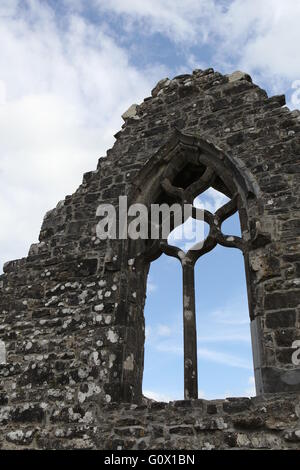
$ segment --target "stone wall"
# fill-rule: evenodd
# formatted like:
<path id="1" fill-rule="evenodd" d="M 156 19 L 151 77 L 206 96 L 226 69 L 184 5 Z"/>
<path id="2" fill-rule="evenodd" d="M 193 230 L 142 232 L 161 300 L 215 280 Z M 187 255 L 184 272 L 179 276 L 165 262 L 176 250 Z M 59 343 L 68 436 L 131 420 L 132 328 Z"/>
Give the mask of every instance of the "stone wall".
<path id="1" fill-rule="evenodd" d="M 95 401 L 88 411 L 79 406 L 73 408 L 56 406 L 54 396 L 51 404 L 42 403 L 32 406 L 2 407 L 0 417 L 1 428 L 0 441 L 0 448 L 9 449 L 92 449 L 117 450 L 180 449 L 184 450 L 259 449 L 277 450 L 282 449 L 300 449 L 300 396 L 293 394 L 288 395 L 276 394 L 252 399 L 244 398 L 234 398 L 226 400 L 207 401 L 203 400 L 181 401 L 168 403 L 150 402 L 138 405 L 130 404 L 110 404 L 102 406 Z"/>
<path id="2" fill-rule="evenodd" d="M 119 195 L 134 197 L 144 189 L 137 185 L 145 166 L 162 163 L 174 138 L 179 146 L 186 139 L 199 139 L 219 152 L 220 161 L 226 158 L 252 185 L 253 191 L 246 196 L 243 215 L 243 238 L 249 241 L 249 249 L 245 258 L 257 388 L 258 394 L 300 392 L 300 366 L 292 362 L 294 343 L 300 336 L 300 112 L 287 109 L 284 96 L 268 97 L 265 91 L 256 86 L 248 75 L 240 73 L 224 76 L 209 69 L 161 81 L 141 105 L 132 107 L 125 115 L 123 128 L 116 136 L 116 143 L 99 162 L 96 170 L 84 175 L 82 184 L 74 194 L 67 197 L 45 216 L 38 244 L 32 245 L 27 258 L 6 264 L 0 280 L 0 334 L 2 363 L 0 367 L 0 403 L 3 422 L 3 446 L 10 446 L 7 431 L 23 436 L 25 445 L 32 443 L 32 423 L 37 423 L 43 430 L 35 435 L 42 447 L 53 447 L 58 437 L 51 437 L 54 424 L 55 432 L 66 434 L 62 445 L 68 446 L 68 421 L 80 423 L 72 428 L 78 435 L 72 445 L 85 446 L 82 429 L 104 416 L 108 424 L 111 416 L 118 416 L 124 408 L 106 412 L 108 403 L 123 402 L 140 403 L 143 368 L 145 286 L 149 265 L 131 256 L 131 247 L 127 240 L 102 242 L 96 237 L 96 211 L 99 203 L 113 203 L 117 209 Z M 294 446 L 281 433 L 262 426 L 251 431 L 251 435 L 280 436 L 274 446 Z M 190 413 L 185 408 L 171 407 L 183 426 Z M 193 425 L 190 429 L 192 446 L 206 445 Z M 108 445 L 107 434 L 96 428 L 96 446 Z M 289 426 L 274 414 L 274 420 L 283 431 L 289 432 Z M 283 410 L 291 405 L 291 399 L 283 396 L 280 403 Z M 150 432 L 147 446 L 156 442 Z M 222 435 L 223 430 L 213 430 L 214 436 Z M 148 408 L 137 413 L 146 416 Z M 150 420 L 156 419 L 151 410 Z M 243 436 L 240 443 L 247 442 Z"/>

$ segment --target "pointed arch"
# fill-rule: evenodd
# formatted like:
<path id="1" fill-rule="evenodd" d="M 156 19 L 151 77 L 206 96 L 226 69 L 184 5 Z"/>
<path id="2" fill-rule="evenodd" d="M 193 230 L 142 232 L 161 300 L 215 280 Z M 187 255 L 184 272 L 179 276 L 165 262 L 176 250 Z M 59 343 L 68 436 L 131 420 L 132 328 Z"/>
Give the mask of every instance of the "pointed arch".
<path id="1" fill-rule="evenodd" d="M 257 390 L 262 389 L 261 369 L 260 371 L 259 325 L 255 317 L 256 304 L 252 294 L 251 272 L 249 262 L 249 254 L 251 250 L 270 243 L 270 235 L 260 232 L 259 225 L 254 222 L 258 219 L 258 200 L 260 192 L 255 180 L 238 159 L 234 159 L 220 148 L 196 135 L 184 134 L 177 130 L 172 137 L 144 166 L 133 185 L 129 197 L 129 203 L 142 203 L 149 207 L 153 204 L 170 203 L 188 204 L 192 205 L 192 218 L 204 220 L 211 227 L 202 247 L 196 247 L 185 254 L 179 249 L 168 244 L 166 240 L 139 240 L 138 242 L 128 241 L 128 257 L 135 260 L 135 281 L 139 278 L 146 288 L 146 281 L 150 263 L 163 253 L 176 258 L 181 262 L 183 271 L 183 287 L 185 300 L 183 308 L 184 312 L 185 362 L 185 398 L 196 398 L 198 393 L 197 388 L 197 361 L 194 274 L 194 267 L 197 260 L 220 244 L 227 247 L 240 249 L 244 256 L 250 318 L 252 322 L 252 341 Z M 193 199 L 211 187 L 223 193 L 231 200 L 214 214 L 206 210 L 203 211 L 193 207 Z M 224 235 L 221 228 L 223 222 L 237 211 L 239 212 L 242 232 L 242 237 Z M 139 379 L 138 389 L 141 394 L 144 343 L 136 346 L 139 351 Z M 140 311 L 138 317 L 142 319 L 146 292 L 140 302 Z M 172 230 L 178 225 L 173 221 Z M 125 347 L 125 358 L 129 354 Z"/>

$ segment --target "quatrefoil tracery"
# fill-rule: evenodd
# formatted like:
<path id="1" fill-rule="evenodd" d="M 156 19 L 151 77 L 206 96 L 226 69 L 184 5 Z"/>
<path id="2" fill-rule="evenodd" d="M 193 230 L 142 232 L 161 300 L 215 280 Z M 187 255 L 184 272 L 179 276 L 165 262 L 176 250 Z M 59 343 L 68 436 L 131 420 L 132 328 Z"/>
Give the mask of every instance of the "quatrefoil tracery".
<path id="1" fill-rule="evenodd" d="M 209 210 L 197 208 L 193 204 L 194 198 L 202 193 L 212 186 L 217 176 L 213 169 L 207 167 L 200 179 L 192 183 L 185 189 L 173 185 L 168 177 L 164 177 L 161 183 L 161 186 L 166 195 L 183 207 L 184 204 L 190 206 L 192 219 L 206 222 L 209 226 L 209 233 L 205 240 L 197 243 L 186 253 L 179 248 L 170 244 L 164 239 L 155 240 L 147 251 L 146 256 L 149 261 L 158 258 L 162 253 L 176 258 L 182 263 L 189 263 L 194 265 L 200 257 L 214 249 L 218 244 L 225 247 L 237 248 L 243 251 L 245 246 L 243 239 L 241 237 L 224 235 L 221 228 L 224 221 L 237 212 L 239 208 L 239 195 L 236 191 L 230 201 L 217 210 L 214 215 Z M 169 233 L 178 225 L 172 226 Z M 160 223 L 160 230 L 165 220 Z"/>

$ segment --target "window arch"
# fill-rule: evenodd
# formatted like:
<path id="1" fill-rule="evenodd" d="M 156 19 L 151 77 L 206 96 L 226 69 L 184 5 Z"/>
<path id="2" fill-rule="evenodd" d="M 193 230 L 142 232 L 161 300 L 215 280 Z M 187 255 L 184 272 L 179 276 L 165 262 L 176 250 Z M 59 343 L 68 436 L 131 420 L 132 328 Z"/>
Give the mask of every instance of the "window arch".
<path id="1" fill-rule="evenodd" d="M 197 220 L 204 220 L 209 226 L 209 233 L 203 242 L 191 248 L 187 253 L 168 243 L 167 237 L 173 229 L 187 220 L 183 210 L 181 221 L 172 213 L 170 228 L 167 234 L 163 232 L 164 216 L 159 219 L 159 237 L 156 239 L 129 241 L 129 257 L 136 259 L 136 268 L 145 285 L 150 263 L 159 257 L 162 253 L 178 259 L 182 265 L 183 285 L 184 351 L 184 394 L 186 399 L 198 397 L 197 353 L 194 268 L 198 259 L 214 249 L 218 245 L 241 250 L 244 256 L 245 262 L 250 318 L 252 318 L 251 294 L 248 257 L 249 249 L 257 244 L 263 245 L 269 242 L 268 236 L 259 232 L 259 227 L 251 227 L 248 221 L 248 213 L 252 211 L 252 217 L 257 209 L 256 200 L 258 189 L 254 182 L 237 160 L 233 163 L 232 158 L 210 143 L 198 137 L 183 134 L 176 130 L 174 137 L 152 158 L 148 161 L 135 182 L 129 203 L 143 203 L 149 207 L 153 204 L 167 204 L 171 206 L 175 203 L 181 207 L 185 205 L 191 207 L 188 215 Z M 194 206 L 193 199 L 211 187 L 227 196 L 230 200 L 214 213 Z M 226 235 L 222 232 L 222 223 L 238 211 L 240 217 L 242 236 Z M 141 390 L 143 359 L 140 358 L 138 390 Z M 142 309 L 144 306 L 145 297 L 140 304 Z"/>

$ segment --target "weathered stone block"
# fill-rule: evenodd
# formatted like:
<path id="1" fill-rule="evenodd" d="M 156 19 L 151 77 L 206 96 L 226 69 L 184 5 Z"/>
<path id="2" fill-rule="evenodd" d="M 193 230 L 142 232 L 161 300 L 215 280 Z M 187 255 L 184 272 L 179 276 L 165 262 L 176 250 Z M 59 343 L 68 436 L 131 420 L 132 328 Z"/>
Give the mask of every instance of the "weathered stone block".
<path id="1" fill-rule="evenodd" d="M 232 398 L 227 400 L 223 403 L 223 408 L 224 412 L 229 413 L 236 413 L 241 412 L 247 410 L 251 407 L 251 403 L 250 399 L 244 398 L 240 398 L 234 399 L 236 398 Z"/>
<path id="2" fill-rule="evenodd" d="M 244 80 L 249 81 L 251 84 L 252 82 L 251 76 L 246 73 L 240 71 L 236 71 L 231 74 L 227 76 L 228 78 L 229 83 L 232 83 L 237 81 Z"/>
<path id="3" fill-rule="evenodd" d="M 297 307 L 300 303 L 300 290 L 290 290 L 285 292 L 275 292 L 271 294 L 267 294 L 265 298 L 265 302 L 264 306 L 266 310 L 272 310 L 285 309 Z"/>

